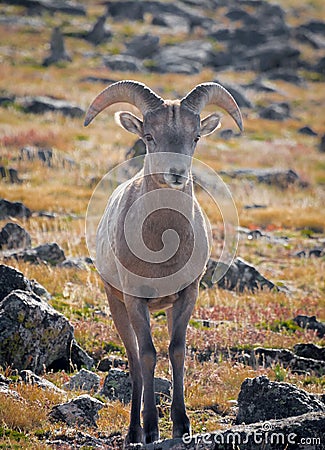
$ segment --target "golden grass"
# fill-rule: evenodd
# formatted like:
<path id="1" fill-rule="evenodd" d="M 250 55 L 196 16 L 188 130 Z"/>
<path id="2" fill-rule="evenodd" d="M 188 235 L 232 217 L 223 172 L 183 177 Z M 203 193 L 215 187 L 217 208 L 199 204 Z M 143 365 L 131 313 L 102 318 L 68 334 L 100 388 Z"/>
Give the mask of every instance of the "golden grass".
<path id="1" fill-rule="evenodd" d="M 48 420 L 47 415 L 53 405 L 61 402 L 64 398 L 61 394 L 40 388 L 36 386 L 27 384 L 19 384 L 11 387 L 19 394 L 20 399 L 16 399 L 10 396 L 1 394 L 0 411 L 0 423 L 5 424 L 6 427 L 12 429 L 19 430 L 26 433 L 38 428 L 42 428 L 47 420 Z"/>

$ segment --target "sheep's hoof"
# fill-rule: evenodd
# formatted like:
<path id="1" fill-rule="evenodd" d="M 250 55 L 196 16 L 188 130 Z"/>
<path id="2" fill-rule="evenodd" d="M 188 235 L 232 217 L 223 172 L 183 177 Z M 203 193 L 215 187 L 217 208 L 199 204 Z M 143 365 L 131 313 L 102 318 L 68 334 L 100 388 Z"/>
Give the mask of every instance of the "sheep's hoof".
<path id="1" fill-rule="evenodd" d="M 144 442 L 144 435 L 143 430 L 141 426 L 137 426 L 135 427 L 130 427 L 128 432 L 125 438 L 123 448 L 126 450 L 130 447 L 131 444 L 143 444 Z"/>
<path id="2" fill-rule="evenodd" d="M 190 422 L 186 414 L 183 416 L 183 420 L 180 420 L 180 418 L 176 419 L 178 420 L 173 421 L 173 438 L 181 438 L 186 435 L 190 435 L 191 431 Z"/>

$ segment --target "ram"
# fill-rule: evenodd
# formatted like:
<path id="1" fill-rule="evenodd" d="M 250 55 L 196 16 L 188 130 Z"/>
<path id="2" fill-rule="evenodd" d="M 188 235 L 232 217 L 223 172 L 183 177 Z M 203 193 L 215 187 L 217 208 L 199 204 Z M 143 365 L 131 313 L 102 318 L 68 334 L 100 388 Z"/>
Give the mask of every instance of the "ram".
<path id="1" fill-rule="evenodd" d="M 146 144 L 146 153 L 143 169 L 131 179 L 119 186 L 111 196 L 97 230 L 96 243 L 96 265 L 104 284 L 113 320 L 126 348 L 132 382 L 132 399 L 130 421 L 125 443 L 148 443 L 159 440 L 158 415 L 155 403 L 154 384 L 154 374 L 156 362 L 156 351 L 153 343 L 150 326 L 150 311 L 165 309 L 170 339 L 169 354 L 172 367 L 173 395 L 171 409 L 171 417 L 173 424 L 173 437 L 181 437 L 190 431 L 190 424 L 185 408 L 183 387 L 186 329 L 198 295 L 199 283 L 209 256 L 209 239 L 207 223 L 194 194 L 191 170 L 193 153 L 200 137 L 211 133 L 220 126 L 220 116 L 214 113 L 201 120 L 200 113 L 206 105 L 213 104 L 227 111 L 242 131 L 243 126 L 241 113 L 234 99 L 226 89 L 217 83 L 203 83 L 197 86 L 181 100 L 164 100 L 145 85 L 134 81 L 121 81 L 108 86 L 93 100 L 86 114 L 85 125 L 89 124 L 97 114 L 114 103 L 123 102 L 133 105 L 142 113 L 142 120 L 129 112 L 116 113 L 117 122 L 129 132 L 137 134 Z M 141 409 L 143 399 L 143 428 L 141 424 Z"/>

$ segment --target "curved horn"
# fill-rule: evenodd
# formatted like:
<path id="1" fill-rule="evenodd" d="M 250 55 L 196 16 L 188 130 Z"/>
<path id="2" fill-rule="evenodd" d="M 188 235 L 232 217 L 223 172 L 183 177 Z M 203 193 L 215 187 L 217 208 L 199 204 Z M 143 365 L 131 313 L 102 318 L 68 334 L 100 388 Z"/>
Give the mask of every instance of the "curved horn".
<path id="1" fill-rule="evenodd" d="M 137 107 L 141 112 L 144 115 L 147 111 L 155 109 L 165 101 L 156 94 L 144 84 L 134 81 L 127 80 L 123 81 L 117 82 L 109 86 L 100 93 L 97 96 L 90 105 L 86 114 L 84 125 L 86 126 L 103 110 L 114 103 L 123 102 L 129 103 Z"/>
<path id="2" fill-rule="evenodd" d="M 243 131 L 243 122 L 240 110 L 234 98 L 224 87 L 217 83 L 211 82 L 209 83 L 203 83 L 198 85 L 185 97 L 181 100 L 181 104 L 199 114 L 204 107 L 209 104 L 215 104 L 227 111 L 236 123 L 241 131 Z"/>

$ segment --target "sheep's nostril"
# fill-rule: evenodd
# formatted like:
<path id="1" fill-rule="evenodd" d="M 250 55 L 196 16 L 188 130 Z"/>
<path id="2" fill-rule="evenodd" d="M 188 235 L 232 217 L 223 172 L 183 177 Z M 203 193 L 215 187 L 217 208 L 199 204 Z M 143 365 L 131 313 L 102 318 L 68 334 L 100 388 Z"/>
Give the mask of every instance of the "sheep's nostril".
<path id="1" fill-rule="evenodd" d="M 181 176 L 185 174 L 185 169 L 170 168 L 170 174 L 178 176 Z"/>

